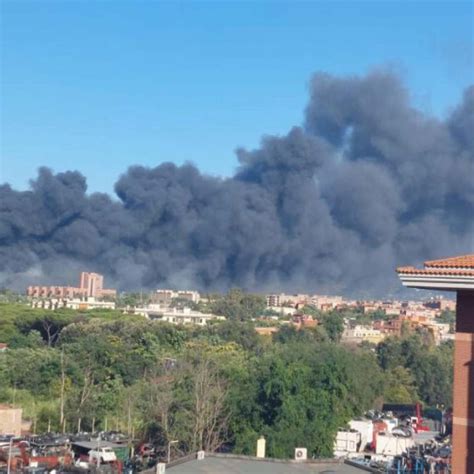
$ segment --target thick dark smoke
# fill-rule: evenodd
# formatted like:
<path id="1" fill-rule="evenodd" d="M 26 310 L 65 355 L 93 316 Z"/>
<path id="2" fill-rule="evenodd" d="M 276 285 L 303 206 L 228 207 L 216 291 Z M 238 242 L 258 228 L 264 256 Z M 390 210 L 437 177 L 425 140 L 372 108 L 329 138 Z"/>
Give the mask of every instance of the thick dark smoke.
<path id="1" fill-rule="evenodd" d="M 337 293 L 375 295 L 397 291 L 400 287 L 393 270 L 396 266 L 454 254 L 471 253 L 474 249 L 474 86 L 465 91 L 461 104 L 443 121 L 414 110 L 401 81 L 391 73 L 376 72 L 364 77 L 339 78 L 321 73 L 313 78 L 305 123 L 282 137 L 265 137 L 257 151 L 237 150 L 240 166 L 233 178 L 219 179 L 201 174 L 194 166 L 165 163 L 151 169 L 133 165 L 114 185 L 119 201 L 102 194 L 86 194 L 86 179 L 77 172 L 53 173 L 44 167 L 26 192 L 13 191 L 8 184 L 0 187 L 0 284 L 20 289 L 29 283 L 74 283 L 78 271 L 86 269 L 105 273 L 109 284 L 124 289 L 151 288 L 163 286 L 221 290 L 234 286 L 255 290 L 302 290 Z"/>

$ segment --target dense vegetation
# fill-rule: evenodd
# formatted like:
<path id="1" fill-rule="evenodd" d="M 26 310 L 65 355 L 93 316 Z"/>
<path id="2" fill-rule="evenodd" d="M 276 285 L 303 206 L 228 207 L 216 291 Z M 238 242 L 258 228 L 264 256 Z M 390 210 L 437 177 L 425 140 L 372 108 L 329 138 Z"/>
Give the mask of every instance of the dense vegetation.
<path id="1" fill-rule="evenodd" d="M 452 347 L 449 343 L 436 347 L 425 334 L 408 333 L 402 338 L 389 338 L 375 348 L 368 345 L 348 347 L 338 343 L 342 329 L 343 315 L 333 312 L 323 316 L 321 327 L 300 330 L 286 324 L 272 338 L 256 335 L 252 318 L 265 311 L 262 299 L 235 290 L 226 297 L 212 301 L 212 310 L 227 315 L 228 320 L 203 328 L 174 326 L 112 311 L 95 311 L 87 312 L 34 310 L 17 303 L 0 303 L 0 342 L 8 343 L 9 349 L 0 356 L 0 402 L 12 402 L 22 406 L 35 431 L 119 429 L 152 441 L 164 448 L 168 440 L 179 439 L 179 452 L 184 453 L 202 448 L 212 450 L 218 448 L 253 454 L 259 435 L 266 436 L 269 456 L 290 457 L 296 445 L 306 446 L 314 456 L 331 456 L 334 433 L 351 418 L 384 402 L 411 402 L 420 400 L 429 405 L 451 404 Z"/>

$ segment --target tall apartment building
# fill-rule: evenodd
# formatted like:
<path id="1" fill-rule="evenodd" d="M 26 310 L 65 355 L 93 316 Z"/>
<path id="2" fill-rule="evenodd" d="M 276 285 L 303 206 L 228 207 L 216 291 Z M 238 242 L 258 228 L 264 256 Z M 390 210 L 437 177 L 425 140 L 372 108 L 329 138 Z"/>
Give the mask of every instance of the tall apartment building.
<path id="1" fill-rule="evenodd" d="M 270 295 L 266 295 L 266 303 L 267 307 L 277 307 L 281 306 L 281 300 L 280 302 L 281 295 L 279 294 L 268 294 Z"/>
<path id="2" fill-rule="evenodd" d="M 97 274 L 98 273 L 81 272 L 80 277 L 80 288 L 85 291 L 87 297 L 94 297 L 98 296 L 101 292 L 103 288 L 103 275 Z"/>

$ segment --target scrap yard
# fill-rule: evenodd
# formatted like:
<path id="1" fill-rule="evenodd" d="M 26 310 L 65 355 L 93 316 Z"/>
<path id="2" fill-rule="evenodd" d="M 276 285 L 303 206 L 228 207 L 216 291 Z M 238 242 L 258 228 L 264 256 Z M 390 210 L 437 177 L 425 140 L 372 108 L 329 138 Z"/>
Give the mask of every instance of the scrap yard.
<path id="1" fill-rule="evenodd" d="M 452 417 L 450 411 L 427 410 L 424 417 L 420 404 L 410 405 L 385 405 L 381 411 L 369 411 L 364 416 L 350 421 L 346 427 L 340 429 L 336 435 L 333 460 L 320 460 L 306 457 L 306 448 L 295 448 L 295 458 L 287 460 L 277 460 L 265 457 L 265 449 L 257 447 L 257 456 L 236 456 L 226 453 L 206 453 L 202 451 L 183 458 L 175 457 L 170 463 L 168 446 L 161 447 L 148 442 L 134 440 L 119 432 L 111 432 L 68 434 L 51 433 L 43 435 L 7 436 L 0 438 L 0 474 L 95 473 L 113 474 L 143 472 L 150 474 L 156 472 L 163 473 L 167 470 L 179 472 L 176 466 L 218 456 L 227 459 L 226 464 L 236 463 L 254 465 L 257 473 L 262 462 L 288 462 L 289 468 L 318 466 L 333 461 L 335 472 L 346 472 L 342 466 L 347 466 L 348 472 L 355 471 L 392 474 L 454 474 L 451 468 L 451 443 Z M 263 436 L 258 443 L 264 442 Z"/>
<path id="2" fill-rule="evenodd" d="M 442 412 L 436 409 L 426 410 L 425 417 L 420 404 L 407 405 L 397 404 L 384 404 L 382 411 L 370 411 L 363 417 L 351 420 L 346 428 L 338 431 L 334 448 L 335 456 L 348 460 L 351 464 L 367 468 L 376 473 L 399 474 L 419 474 L 430 473 L 447 474 L 453 472 L 451 468 L 451 451 L 452 415 L 450 411 Z"/>

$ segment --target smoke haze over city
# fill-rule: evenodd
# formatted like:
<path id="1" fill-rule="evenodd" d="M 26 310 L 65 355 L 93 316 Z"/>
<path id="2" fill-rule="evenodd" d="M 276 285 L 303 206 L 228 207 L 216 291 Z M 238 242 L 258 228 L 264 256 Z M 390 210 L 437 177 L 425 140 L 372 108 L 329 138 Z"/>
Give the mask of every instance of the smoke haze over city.
<path id="1" fill-rule="evenodd" d="M 30 191 L 16 191 L 7 184 L 0 186 L 0 285 L 22 290 L 28 284 L 75 284 L 75 275 L 82 270 L 103 272 L 108 284 L 124 290 L 161 287 L 190 287 L 202 290 L 224 290 L 234 286 L 257 290 L 313 291 L 346 294 L 382 295 L 400 290 L 394 268 L 398 265 L 474 251 L 474 85 L 466 90 L 446 120 L 427 115 L 410 104 L 410 93 L 396 74 L 380 69 L 364 76 L 340 77 L 319 73 L 312 78 L 304 123 L 294 127 L 284 136 L 264 136 L 258 150 L 238 149 L 239 167 L 233 177 L 217 178 L 203 174 L 192 164 L 159 163 L 154 169 L 133 165 L 115 183 L 116 198 L 101 193 L 87 194 L 87 178 L 75 171 L 57 174 L 44 167 L 32 181 Z"/>

